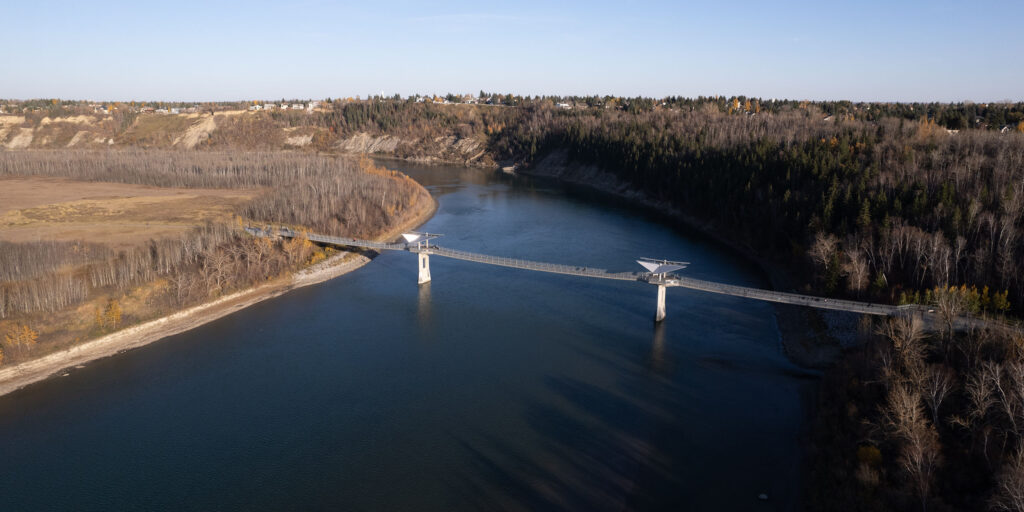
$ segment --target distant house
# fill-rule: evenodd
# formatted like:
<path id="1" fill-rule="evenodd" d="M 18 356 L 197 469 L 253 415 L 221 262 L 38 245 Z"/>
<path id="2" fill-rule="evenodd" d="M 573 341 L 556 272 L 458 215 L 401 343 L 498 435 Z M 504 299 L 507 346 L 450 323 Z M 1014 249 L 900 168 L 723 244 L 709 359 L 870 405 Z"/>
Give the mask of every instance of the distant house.
<path id="1" fill-rule="evenodd" d="M 322 102 L 316 101 L 311 101 L 307 106 L 308 111 L 309 110 L 313 110 L 320 107 L 321 103 Z"/>
<path id="2" fill-rule="evenodd" d="M 305 105 L 300 103 L 296 103 L 291 105 L 291 108 L 295 110 L 303 110 L 305 109 Z"/>
<path id="3" fill-rule="evenodd" d="M 572 105 L 571 105 L 567 103 L 557 103 L 556 106 L 557 108 L 564 109 L 572 109 Z"/>
<path id="4" fill-rule="evenodd" d="M 180 109 L 178 108 L 171 108 L 170 111 L 171 114 L 178 114 L 180 113 Z"/>
<path id="5" fill-rule="evenodd" d="M 263 105 L 265 111 L 266 110 L 272 110 L 276 108 L 276 104 L 274 103 L 268 103 Z"/>
<path id="6" fill-rule="evenodd" d="M 155 113 L 160 114 L 166 114 L 170 111 L 164 108 L 160 108 L 155 110 Z"/>

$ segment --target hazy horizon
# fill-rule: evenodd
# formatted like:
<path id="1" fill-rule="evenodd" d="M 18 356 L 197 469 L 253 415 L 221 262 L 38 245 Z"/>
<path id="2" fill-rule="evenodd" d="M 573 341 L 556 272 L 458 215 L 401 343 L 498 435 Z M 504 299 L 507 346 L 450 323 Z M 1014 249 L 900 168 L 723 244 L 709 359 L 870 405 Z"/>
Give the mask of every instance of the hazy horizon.
<path id="1" fill-rule="evenodd" d="M 267 98 L 190 99 L 138 98 L 92 98 L 50 97 L 0 98 L 0 101 L 8 101 L 19 102 L 58 99 L 64 101 L 80 101 L 100 103 L 163 103 L 184 104 L 193 103 L 197 104 L 210 103 L 246 103 L 254 101 L 272 103 L 288 102 L 319 101 L 327 99 L 340 100 L 349 98 L 363 100 L 369 99 L 379 94 L 379 92 L 373 95 L 325 96 L 321 97 L 299 96 L 288 96 Z M 710 94 L 689 96 L 685 95 L 650 96 L 620 96 L 609 94 L 596 94 L 574 96 L 581 97 L 591 96 L 602 97 L 634 98 L 638 97 L 656 100 L 672 96 L 695 100 L 699 97 L 712 98 L 719 96 L 727 98 L 740 97 L 765 101 L 802 101 L 817 102 L 850 101 L 855 104 L 862 103 L 894 104 L 935 103 L 955 104 L 959 103 L 970 104 L 1015 104 L 1024 101 L 1009 99 L 986 101 L 962 100 L 850 100 L 846 98 L 767 98 L 740 93 L 732 95 Z M 416 93 L 409 95 L 401 95 L 402 99 L 418 94 L 422 97 L 435 96 L 444 97 L 449 93 L 459 95 L 470 94 L 478 98 L 478 93 L 459 91 L 448 91 L 446 92 Z M 485 91 L 489 94 L 511 94 L 523 97 L 575 97 L 569 94 L 520 95 L 503 91 Z M 386 97 L 392 98 L 393 94 Z"/>
<path id="2" fill-rule="evenodd" d="M 1024 46 L 1024 34 L 998 28 L 1001 22 L 1024 17 L 1024 3 L 986 0 L 964 8 L 949 1 L 863 2 L 843 5 L 791 2 L 779 6 L 737 1 L 728 6 L 655 2 L 628 5 L 605 2 L 572 2 L 551 6 L 533 0 L 499 8 L 468 2 L 453 2 L 426 10 L 422 4 L 405 1 L 386 6 L 308 1 L 285 6 L 264 2 L 238 4 L 187 0 L 170 10 L 114 0 L 86 5 L 65 1 L 21 3 L 8 7 L 10 26 L 0 34 L 0 43 L 9 51 L 0 80 L 0 97 L 90 99 L 100 101 L 240 101 L 259 99 L 339 97 L 492 92 L 530 95 L 686 96 L 744 95 L 761 98 L 898 102 L 1024 101 L 1024 68 L 1017 63 Z"/>

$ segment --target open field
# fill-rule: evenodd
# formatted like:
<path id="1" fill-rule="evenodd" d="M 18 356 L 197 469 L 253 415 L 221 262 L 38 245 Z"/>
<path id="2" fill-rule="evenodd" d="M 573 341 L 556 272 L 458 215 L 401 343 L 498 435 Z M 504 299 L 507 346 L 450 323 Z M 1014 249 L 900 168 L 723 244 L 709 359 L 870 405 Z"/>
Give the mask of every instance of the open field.
<path id="1" fill-rule="evenodd" d="M 164 188 L 130 184 L 77 181 L 59 178 L 32 177 L 0 178 L 0 240 L 14 242 L 45 240 L 100 240 L 115 249 L 139 245 L 149 240 L 182 234 L 192 227 L 211 221 L 228 221 L 236 209 L 259 193 L 258 189 L 233 190 L 229 189 Z"/>

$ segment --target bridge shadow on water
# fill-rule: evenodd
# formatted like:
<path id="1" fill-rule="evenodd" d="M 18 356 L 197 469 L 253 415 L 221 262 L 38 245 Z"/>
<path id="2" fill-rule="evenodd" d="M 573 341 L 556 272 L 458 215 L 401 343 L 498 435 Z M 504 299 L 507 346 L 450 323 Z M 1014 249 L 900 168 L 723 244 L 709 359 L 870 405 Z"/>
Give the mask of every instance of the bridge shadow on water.
<path id="1" fill-rule="evenodd" d="M 642 432 L 640 418 L 658 413 L 594 386 L 574 379 L 550 378 L 546 387 L 573 407 L 578 414 L 569 414 L 560 408 L 537 403 L 527 408 L 526 417 L 534 432 L 543 433 L 539 455 L 527 457 L 499 439 L 485 436 L 457 440 L 472 456 L 473 463 L 452 485 L 465 501 L 480 509 L 523 510 L 604 510 L 679 508 L 654 490 L 675 489 L 681 484 L 682 475 L 673 472 L 668 460 L 659 458 L 646 440 L 648 432 Z"/>
<path id="2" fill-rule="evenodd" d="M 471 461 L 454 474 L 446 476 L 447 487 L 471 510 L 788 510 L 796 508 L 800 454 L 772 448 L 780 437 L 798 436 L 788 423 L 776 421 L 783 415 L 772 402 L 760 404 L 761 396 L 746 387 L 768 374 L 791 386 L 814 382 L 819 375 L 776 361 L 736 358 L 706 350 L 697 340 L 708 334 L 701 331 L 679 336 L 679 329 L 691 326 L 679 319 L 677 325 L 654 324 L 647 345 L 615 340 L 615 335 L 589 336 L 590 327 L 580 325 L 581 337 L 589 342 L 572 345 L 581 360 L 600 368 L 603 374 L 617 376 L 608 383 L 563 374 L 549 374 L 542 382 L 547 400 L 530 400 L 521 413 L 529 429 L 531 452 L 525 453 L 514 440 L 481 432 L 450 433 Z M 741 382 L 720 392 L 706 384 L 719 381 L 722 375 L 738 375 Z M 729 478 L 736 464 L 753 466 L 755 475 L 745 466 L 746 477 Z M 762 492 L 770 494 L 771 502 L 756 498 Z M 721 331 L 711 329 L 717 339 Z"/>
<path id="3" fill-rule="evenodd" d="M 682 398 L 687 395 L 666 379 L 655 377 L 659 388 L 653 397 L 650 382 L 633 382 L 626 376 L 610 389 L 569 376 L 548 376 L 544 381 L 545 396 L 553 397 L 552 402 L 534 401 L 526 405 L 523 415 L 532 435 L 537 437 L 529 454 L 524 453 L 511 442 L 486 433 L 457 435 L 455 440 L 469 455 L 469 463 L 456 474 L 448 477 L 448 485 L 464 506 L 481 510 L 627 510 L 682 509 L 685 504 L 675 501 L 687 475 L 672 464 L 674 454 L 662 452 L 666 447 L 657 430 L 668 423 L 683 409 Z M 610 345 L 604 347 L 577 347 L 592 361 L 620 375 L 631 366 L 625 356 L 638 360 L 630 350 Z M 671 367 L 666 348 L 664 325 L 653 328 L 649 353 L 639 358 L 657 375 Z M 651 439 L 658 440 L 661 446 L 654 446 Z M 608 348 L 619 353 L 604 353 Z"/>

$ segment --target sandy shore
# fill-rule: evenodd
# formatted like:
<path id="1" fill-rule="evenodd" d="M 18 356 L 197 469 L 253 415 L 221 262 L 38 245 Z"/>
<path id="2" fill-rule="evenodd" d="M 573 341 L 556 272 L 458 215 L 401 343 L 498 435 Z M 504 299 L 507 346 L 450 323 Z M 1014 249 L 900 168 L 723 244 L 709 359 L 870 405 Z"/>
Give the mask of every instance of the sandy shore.
<path id="1" fill-rule="evenodd" d="M 36 382 L 65 373 L 67 369 L 142 346 L 191 329 L 267 299 L 279 296 L 290 290 L 323 282 L 355 270 L 370 262 L 370 258 L 361 254 L 342 252 L 316 265 L 299 271 L 288 277 L 218 298 L 213 301 L 189 308 L 158 319 L 135 325 L 99 338 L 35 359 L 0 369 L 0 395 L 4 395 Z M 437 203 L 432 197 L 429 205 L 422 205 L 409 221 L 381 236 L 381 240 L 395 239 L 401 232 L 416 228 L 431 218 L 436 210 Z"/>

